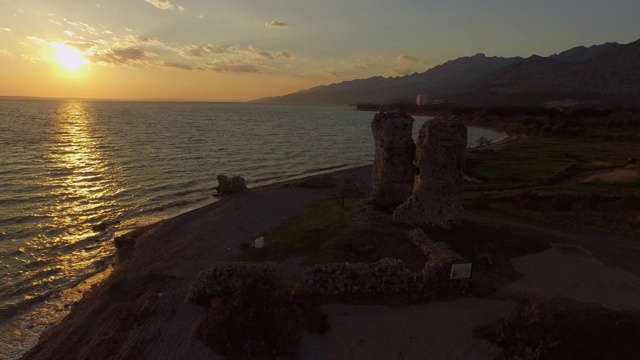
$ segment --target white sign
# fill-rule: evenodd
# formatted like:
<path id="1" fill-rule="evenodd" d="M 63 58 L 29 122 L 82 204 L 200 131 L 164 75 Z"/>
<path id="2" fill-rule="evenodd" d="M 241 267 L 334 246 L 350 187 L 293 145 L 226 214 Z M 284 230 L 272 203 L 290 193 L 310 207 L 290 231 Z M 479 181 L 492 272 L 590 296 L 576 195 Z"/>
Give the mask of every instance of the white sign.
<path id="1" fill-rule="evenodd" d="M 450 279 L 463 279 L 470 278 L 471 276 L 471 271 L 472 265 L 471 263 L 468 263 L 464 264 L 452 264 L 451 268 Z"/>

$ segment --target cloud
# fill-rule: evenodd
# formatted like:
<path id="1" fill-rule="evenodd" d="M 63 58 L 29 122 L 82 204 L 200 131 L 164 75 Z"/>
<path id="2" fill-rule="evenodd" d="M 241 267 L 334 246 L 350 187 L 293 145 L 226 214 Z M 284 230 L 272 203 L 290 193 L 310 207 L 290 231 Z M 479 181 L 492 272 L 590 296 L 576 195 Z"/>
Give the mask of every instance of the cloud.
<path id="1" fill-rule="evenodd" d="M 92 43 L 86 42 L 66 42 L 65 44 L 72 47 L 84 52 L 96 46 Z"/>
<path id="2" fill-rule="evenodd" d="M 5 27 L 1 28 L 0 27 L 0 32 L 11 32 L 13 31 L 9 28 Z"/>
<path id="3" fill-rule="evenodd" d="M 176 8 L 176 6 L 169 0 L 145 0 L 146 2 L 151 4 L 156 7 L 163 10 L 172 9 Z M 179 6 L 178 9 L 180 11 L 184 11 L 183 7 Z"/>
<path id="4" fill-rule="evenodd" d="M 63 20 L 64 22 L 70 26 L 78 29 L 82 32 L 84 32 L 88 33 L 92 35 L 99 35 L 100 32 L 94 27 L 86 23 L 69 21 L 70 20 L 64 19 Z"/>
<path id="5" fill-rule="evenodd" d="M 288 59 L 293 57 L 293 55 L 291 53 L 283 51 L 279 51 L 274 55 L 277 57 L 283 58 L 287 58 Z"/>
<path id="6" fill-rule="evenodd" d="M 88 57 L 91 61 L 95 63 L 116 64 L 122 64 L 120 65 L 128 64 L 132 62 L 136 62 L 141 61 L 147 58 L 147 53 L 140 49 L 136 48 L 125 48 L 121 49 L 112 49 L 98 53 L 92 55 Z"/>
<path id="7" fill-rule="evenodd" d="M 427 62 L 415 57 L 406 55 L 399 55 L 396 59 L 401 63 L 419 64 L 421 65 L 430 66 Z"/>
<path id="8" fill-rule="evenodd" d="M 197 58 L 203 57 L 208 54 L 222 54 L 230 52 L 230 49 L 220 45 L 209 44 L 205 45 L 192 45 L 186 46 L 178 50 L 181 55 L 187 57 L 199 57 Z"/>
<path id="9" fill-rule="evenodd" d="M 260 71 L 259 67 L 253 64 L 243 62 L 239 60 L 234 60 L 232 59 L 219 62 L 211 63 L 207 64 L 207 69 L 213 71 L 223 73 L 259 73 Z"/>
<path id="10" fill-rule="evenodd" d="M 165 61 L 161 64 L 165 67 L 174 68 L 184 70 L 201 70 L 201 68 L 197 66 L 188 65 L 176 62 L 169 62 Z"/>
<path id="11" fill-rule="evenodd" d="M 286 22 L 280 21 L 270 21 L 272 22 L 268 22 L 265 24 L 267 28 L 288 28 L 289 26 Z"/>
<path id="12" fill-rule="evenodd" d="M 395 76 L 403 76 L 425 70 L 425 67 L 428 68 L 430 67 L 429 63 L 416 57 L 411 56 L 402 54 L 395 59 L 398 66 L 390 69 L 391 74 Z"/>
<path id="13" fill-rule="evenodd" d="M 10 57 L 11 55 L 11 54 L 8 50 L 4 49 L 0 49 L 0 57 Z"/>

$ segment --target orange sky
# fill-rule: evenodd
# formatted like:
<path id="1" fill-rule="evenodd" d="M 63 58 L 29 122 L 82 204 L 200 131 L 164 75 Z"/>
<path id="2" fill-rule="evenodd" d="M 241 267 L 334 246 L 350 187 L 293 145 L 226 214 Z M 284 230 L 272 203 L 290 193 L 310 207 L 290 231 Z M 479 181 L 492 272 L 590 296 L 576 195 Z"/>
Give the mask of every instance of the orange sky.
<path id="1" fill-rule="evenodd" d="M 72 97 L 122 99 L 167 99 L 241 101 L 284 94 L 320 85 L 373 76 L 399 76 L 423 71 L 449 60 L 482 52 L 490 56 L 546 56 L 580 45 L 592 45 L 612 41 L 627 43 L 638 39 L 640 24 L 635 18 L 640 12 L 640 1 L 567 0 L 532 2 L 505 0 L 487 0 L 480 3 L 474 0 L 400 0 L 393 2 L 382 0 L 269 0 L 240 0 L 225 2 L 202 0 L 111 0 L 107 2 L 67 0 L 0 0 L 0 96 Z M 65 60 L 55 56 L 61 45 L 80 53 L 84 63 L 76 71 L 65 68 Z"/>

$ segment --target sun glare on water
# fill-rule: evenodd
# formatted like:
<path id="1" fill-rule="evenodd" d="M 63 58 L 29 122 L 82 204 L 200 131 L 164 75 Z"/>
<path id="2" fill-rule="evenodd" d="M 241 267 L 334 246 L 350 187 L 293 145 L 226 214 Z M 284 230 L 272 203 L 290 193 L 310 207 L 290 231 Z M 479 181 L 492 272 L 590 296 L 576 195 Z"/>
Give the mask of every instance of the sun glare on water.
<path id="1" fill-rule="evenodd" d="M 51 45 L 55 50 L 55 54 L 54 54 L 56 62 L 65 69 L 71 71 L 77 70 L 84 65 L 88 63 L 84 56 L 83 52 L 75 48 L 65 44 L 56 43 Z"/>

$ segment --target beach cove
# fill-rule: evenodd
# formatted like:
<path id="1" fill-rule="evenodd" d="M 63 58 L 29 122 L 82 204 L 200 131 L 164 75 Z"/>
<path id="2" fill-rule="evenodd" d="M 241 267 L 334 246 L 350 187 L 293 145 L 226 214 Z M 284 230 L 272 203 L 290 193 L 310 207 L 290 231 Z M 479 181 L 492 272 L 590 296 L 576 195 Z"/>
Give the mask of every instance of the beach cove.
<path id="1" fill-rule="evenodd" d="M 0 213 L 0 264 L 4 280 L 0 288 L 0 340 L 3 357 L 14 358 L 34 344 L 40 333 L 63 317 L 82 296 L 84 289 L 92 286 L 116 258 L 112 239 L 135 229 L 200 207 L 215 201 L 212 196 L 216 173 L 243 175 L 251 187 L 273 184 L 284 180 L 372 163 L 373 151 L 370 125 L 373 113 L 355 111 L 349 107 L 261 105 L 253 104 L 179 103 L 50 100 L 9 100 L 0 102 L 0 142 L 12 151 L 12 156 L 2 158 L 0 178 L 7 186 L 2 193 Z M 502 134 L 477 128 L 470 128 L 470 146 L 480 136 L 500 138 Z M 426 118 L 416 117 L 414 133 Z"/>

